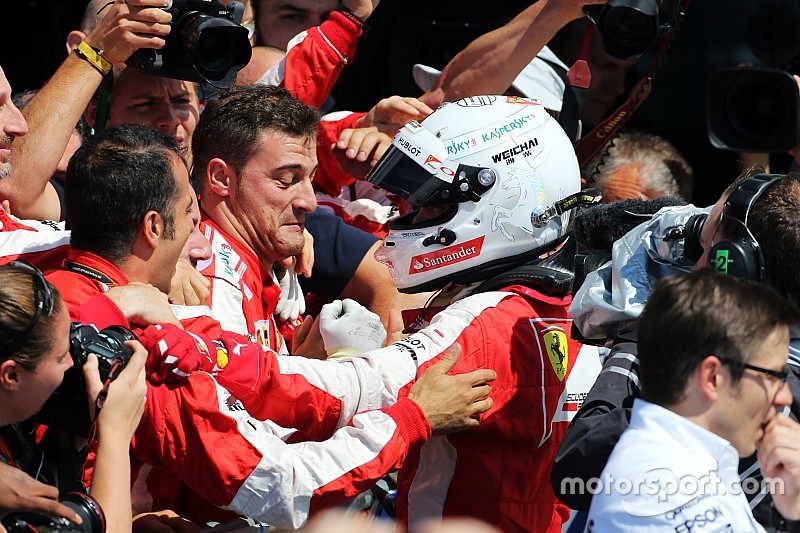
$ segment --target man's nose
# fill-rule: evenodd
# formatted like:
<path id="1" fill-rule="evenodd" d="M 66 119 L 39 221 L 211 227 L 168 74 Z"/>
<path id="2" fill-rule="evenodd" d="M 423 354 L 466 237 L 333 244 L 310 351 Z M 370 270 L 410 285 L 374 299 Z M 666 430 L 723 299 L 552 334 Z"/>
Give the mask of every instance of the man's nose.
<path id="1" fill-rule="evenodd" d="M 28 132 L 28 125 L 24 117 L 18 108 L 13 103 L 9 101 L 6 108 L 6 112 L 9 114 L 6 122 L 3 127 L 3 132 L 12 137 L 25 136 Z"/>
<path id="2" fill-rule="evenodd" d="M 792 394 L 789 387 L 788 383 L 785 382 L 780 385 L 780 388 L 777 392 L 773 401 L 774 406 L 784 407 L 792 404 Z"/>

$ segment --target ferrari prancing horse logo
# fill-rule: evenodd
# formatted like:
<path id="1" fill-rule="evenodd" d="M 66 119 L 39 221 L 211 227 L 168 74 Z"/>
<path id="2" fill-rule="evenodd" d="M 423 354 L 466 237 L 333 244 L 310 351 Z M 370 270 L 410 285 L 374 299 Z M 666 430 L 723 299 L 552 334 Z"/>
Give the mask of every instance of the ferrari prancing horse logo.
<path id="1" fill-rule="evenodd" d="M 563 381 L 566 375 L 569 364 L 568 347 L 567 338 L 564 332 L 559 328 L 553 326 L 548 330 L 543 332 L 543 339 L 549 360 L 559 381 Z"/>

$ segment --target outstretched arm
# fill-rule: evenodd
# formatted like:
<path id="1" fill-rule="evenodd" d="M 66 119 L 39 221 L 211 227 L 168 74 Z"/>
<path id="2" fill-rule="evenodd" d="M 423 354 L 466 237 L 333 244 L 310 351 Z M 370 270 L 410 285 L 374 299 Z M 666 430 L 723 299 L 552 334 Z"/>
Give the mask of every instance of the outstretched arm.
<path id="1" fill-rule="evenodd" d="M 9 201 L 15 215 L 24 219 L 58 220 L 60 216 L 60 203 L 56 192 L 49 182 L 64 152 L 70 137 L 84 110 L 103 80 L 99 69 L 72 53 L 25 108 L 23 113 L 29 125 L 29 134 L 16 140 L 14 148 L 14 165 L 10 174 L 0 184 L 0 199 Z M 138 47 L 160 48 L 169 30 L 170 15 L 160 8 L 166 5 L 166 0 L 118 0 L 84 41 L 102 51 L 102 57 L 110 63 L 123 63 Z"/>
<path id="2" fill-rule="evenodd" d="M 433 87 L 419 99 L 434 109 L 444 101 L 454 101 L 465 97 L 483 94 L 501 94 L 507 90 L 517 76 L 551 38 L 567 23 L 583 16 L 583 5 L 603 4 L 607 0 L 540 0 L 526 9 L 507 24 L 476 39 L 452 59 L 444 69 Z"/>

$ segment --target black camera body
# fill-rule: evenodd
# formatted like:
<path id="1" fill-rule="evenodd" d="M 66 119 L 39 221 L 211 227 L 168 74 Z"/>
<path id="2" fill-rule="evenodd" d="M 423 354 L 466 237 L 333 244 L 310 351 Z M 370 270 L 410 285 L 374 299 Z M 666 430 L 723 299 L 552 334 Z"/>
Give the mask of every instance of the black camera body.
<path id="1" fill-rule="evenodd" d="M 66 372 L 62 383 L 49 398 L 42 409 L 34 418 L 38 422 L 54 428 L 66 431 L 70 434 L 87 437 L 91 426 L 89 414 L 88 398 L 82 368 L 90 354 L 96 354 L 100 378 L 104 382 L 109 379 L 113 381 L 127 364 L 134 352 L 123 343 L 129 340 L 136 340 L 136 336 L 129 330 L 120 326 L 112 326 L 99 331 L 94 326 L 72 323 L 70 329 L 70 354 L 74 362 L 74 366 Z"/>
<path id="2" fill-rule="evenodd" d="M 710 142 L 717 148 L 745 152 L 786 152 L 800 143 L 800 93 L 796 81 L 790 73 L 771 68 L 735 67 L 716 70 L 709 78 L 707 90 L 707 132 Z"/>
<path id="3" fill-rule="evenodd" d="M 249 63 L 252 53 L 247 29 L 241 26 L 244 7 L 240 2 L 232 2 L 226 6 L 219 0 L 173 0 L 164 9 L 172 15 L 171 29 L 163 48 L 159 50 L 142 48 L 136 51 L 125 63 L 143 73 L 172 78 L 210 84 L 217 88 L 230 87 L 234 82 L 238 71 Z"/>
<path id="4" fill-rule="evenodd" d="M 98 502 L 86 494 L 74 492 L 66 495 L 60 503 L 73 510 L 82 518 L 82 524 L 76 524 L 62 517 L 41 513 L 28 512 L 24 513 L 15 513 L 8 515 L 2 519 L 2 524 L 9 533 L 104 533 L 106 529 L 106 518 Z"/>
<path id="5" fill-rule="evenodd" d="M 601 35 L 605 50 L 611 56 L 625 60 L 634 60 L 639 58 L 655 41 L 660 33 L 668 28 L 676 8 L 677 0 L 609 0 L 606 4 L 585 6 L 584 11 L 588 18 L 595 23 Z"/>

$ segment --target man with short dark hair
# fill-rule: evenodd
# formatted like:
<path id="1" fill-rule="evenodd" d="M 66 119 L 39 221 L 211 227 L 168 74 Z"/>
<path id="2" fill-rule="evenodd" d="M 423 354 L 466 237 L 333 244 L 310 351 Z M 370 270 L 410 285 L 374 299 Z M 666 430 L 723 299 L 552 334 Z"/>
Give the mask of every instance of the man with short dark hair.
<path id="1" fill-rule="evenodd" d="M 752 455 L 764 433 L 784 415 L 777 413 L 793 401 L 786 383 L 789 326 L 797 323 L 797 310 L 775 293 L 754 282 L 728 277 L 707 269 L 689 274 L 678 274 L 659 281 L 640 319 L 638 333 L 642 398 L 634 401 L 630 424 L 615 447 L 599 480 L 605 485 L 593 496 L 586 531 L 637 529 L 679 531 L 701 521 L 726 529 L 764 531 L 754 518 L 741 487 L 737 470 L 739 458 Z M 776 497 L 775 504 L 785 517 L 800 518 L 785 500 Z"/>
<path id="2" fill-rule="evenodd" d="M 254 85 L 221 91 L 219 97 L 209 103 L 194 135 L 193 148 L 196 177 L 200 186 L 203 216 L 202 229 L 212 244 L 213 260 L 201 271 L 212 283 L 209 305 L 224 327 L 259 340 L 266 348 L 285 353 L 286 349 L 272 313 L 281 291 L 272 274 L 273 264 L 298 253 L 302 248 L 306 216 L 316 210 L 316 201 L 311 182 L 317 167 L 315 138 L 319 117 L 318 112 L 292 97 L 286 90 L 272 86 Z"/>

